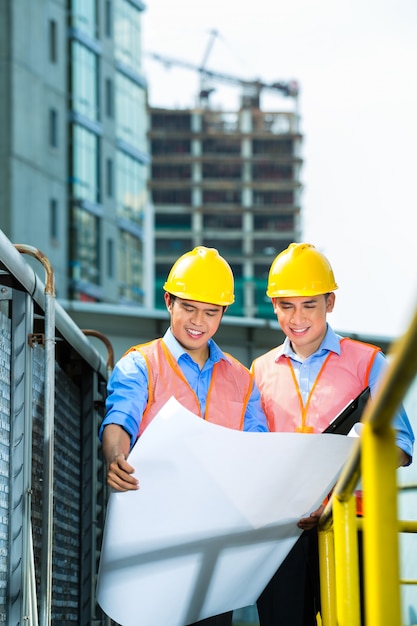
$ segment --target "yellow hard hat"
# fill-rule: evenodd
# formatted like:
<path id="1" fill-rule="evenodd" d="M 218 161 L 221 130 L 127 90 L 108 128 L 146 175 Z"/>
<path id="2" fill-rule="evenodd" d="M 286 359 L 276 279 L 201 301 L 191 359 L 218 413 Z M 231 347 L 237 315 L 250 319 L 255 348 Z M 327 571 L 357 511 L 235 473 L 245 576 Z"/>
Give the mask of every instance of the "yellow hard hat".
<path id="1" fill-rule="evenodd" d="M 199 246 L 181 256 L 174 264 L 163 287 L 165 291 L 184 299 L 226 306 L 234 303 L 234 280 L 231 268 L 224 258 L 220 256 L 216 249 Z"/>
<path id="2" fill-rule="evenodd" d="M 268 279 L 267 295 L 272 298 L 279 297 L 312 296 L 331 292 L 338 288 L 331 266 L 327 258 L 312 245 L 307 243 L 292 243 L 275 258 L 270 268 Z"/>

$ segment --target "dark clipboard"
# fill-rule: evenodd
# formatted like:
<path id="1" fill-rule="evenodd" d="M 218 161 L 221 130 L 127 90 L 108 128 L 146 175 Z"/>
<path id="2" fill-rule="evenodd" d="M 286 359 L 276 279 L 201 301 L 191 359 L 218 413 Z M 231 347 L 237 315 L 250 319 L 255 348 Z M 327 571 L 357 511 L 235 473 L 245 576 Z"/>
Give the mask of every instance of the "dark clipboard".
<path id="1" fill-rule="evenodd" d="M 347 435 L 355 423 L 359 422 L 366 404 L 370 396 L 370 388 L 366 387 L 355 399 L 349 402 L 346 406 L 333 420 L 323 432 L 327 434 L 336 434 Z"/>

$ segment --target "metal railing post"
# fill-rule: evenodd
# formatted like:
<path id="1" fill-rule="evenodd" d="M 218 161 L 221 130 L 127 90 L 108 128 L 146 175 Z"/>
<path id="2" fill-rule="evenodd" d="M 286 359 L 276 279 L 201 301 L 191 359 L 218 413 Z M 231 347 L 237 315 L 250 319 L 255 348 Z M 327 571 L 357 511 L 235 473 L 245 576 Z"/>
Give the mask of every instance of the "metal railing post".
<path id="1" fill-rule="evenodd" d="M 46 272 L 45 289 L 45 317 L 44 321 L 45 349 L 44 422 L 44 448 L 43 452 L 44 466 L 42 496 L 42 537 L 41 560 L 40 605 L 40 626 L 50 626 L 51 622 L 52 588 L 52 559 L 53 537 L 53 500 L 54 478 L 54 422 L 55 400 L 55 296 L 54 277 L 52 267 L 48 259 L 38 249 L 28 245 L 20 244 L 15 244 L 15 248 L 21 253 L 28 254 L 40 261 Z"/>
<path id="2" fill-rule="evenodd" d="M 363 529 L 365 585 L 365 611 L 367 623 L 382 626 L 401 626 L 401 609 L 399 579 L 398 518 L 397 507 L 397 490 L 396 477 L 397 455 L 394 430 L 389 423 L 385 429 L 375 432 L 370 423 L 366 423 L 363 428 L 362 441 L 362 466 L 364 507 Z"/>
<path id="3" fill-rule="evenodd" d="M 356 523 L 356 513 L 355 498 L 352 496 L 345 501 L 336 496 L 333 501 L 333 518 L 334 522 L 335 556 L 336 593 L 337 603 L 337 626 L 360 626 L 360 604 L 359 581 L 358 546 Z"/>
<path id="4" fill-rule="evenodd" d="M 336 599 L 335 567 L 334 538 L 333 527 L 325 530 L 319 530 L 318 534 L 319 548 L 320 587 L 321 605 L 321 612 L 322 626 L 337 626 Z"/>

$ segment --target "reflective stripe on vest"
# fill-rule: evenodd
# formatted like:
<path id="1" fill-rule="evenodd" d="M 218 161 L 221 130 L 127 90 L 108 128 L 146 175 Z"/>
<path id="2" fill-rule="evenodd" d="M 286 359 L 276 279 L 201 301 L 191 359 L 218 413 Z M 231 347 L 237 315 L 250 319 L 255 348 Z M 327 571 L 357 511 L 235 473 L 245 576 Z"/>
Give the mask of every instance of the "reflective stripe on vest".
<path id="1" fill-rule="evenodd" d="M 310 392 L 306 403 L 304 404 L 296 377 L 289 357 L 282 355 L 277 360 L 277 348 L 260 357 L 254 361 L 253 369 L 256 381 L 261 393 L 263 406 L 266 414 L 270 431 L 282 432 L 302 432 L 321 433 L 339 412 L 368 385 L 370 371 L 375 358 L 380 348 L 344 337 L 340 342 L 341 351 L 340 355 L 330 351 Z"/>
<path id="2" fill-rule="evenodd" d="M 186 408 L 201 417 L 201 410 L 197 396 L 190 386 L 178 364 L 161 338 L 148 343 L 132 347 L 129 351 L 136 350 L 144 357 L 148 371 L 148 404 L 142 418 L 140 429 L 140 435 L 168 399 L 172 396 Z M 231 356 L 227 355 L 228 360 L 222 359 L 214 364 L 212 377 L 206 400 L 205 419 L 209 422 L 237 430 L 243 430 L 245 412 L 253 388 L 253 378 L 248 369 Z"/>

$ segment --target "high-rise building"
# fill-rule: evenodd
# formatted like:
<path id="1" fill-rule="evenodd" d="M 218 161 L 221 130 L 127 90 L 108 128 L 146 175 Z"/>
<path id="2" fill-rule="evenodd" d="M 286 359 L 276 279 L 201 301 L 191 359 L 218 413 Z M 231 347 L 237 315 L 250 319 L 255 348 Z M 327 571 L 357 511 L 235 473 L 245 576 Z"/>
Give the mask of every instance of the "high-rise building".
<path id="1" fill-rule="evenodd" d="M 275 318 L 269 299 L 265 294 L 268 271 L 273 258 L 291 242 L 299 240 L 301 229 L 301 136 L 296 101 L 297 87 L 294 83 L 289 87 L 276 83 L 292 100 L 294 107 L 285 106 L 282 111 L 265 111 L 260 108 L 260 85 L 253 84 L 255 96 L 247 96 L 247 84 L 242 97 L 240 109 L 230 112 L 211 108 L 205 92 L 202 105 L 192 109 L 150 108 L 149 144 L 152 155 L 150 186 L 155 215 L 155 306 L 162 306 L 161 287 L 169 269 L 178 255 L 198 245 L 214 247 L 230 261 L 235 277 L 235 302 L 230 311 L 235 316 Z"/>
<path id="2" fill-rule="evenodd" d="M 41 250 L 49 259 L 55 271 L 57 296 L 64 299 L 152 306 L 153 301 L 152 250 L 152 216 L 147 201 L 146 181 L 149 159 L 146 140 L 146 84 L 141 68 L 141 14 L 145 7 L 141 0 L 4 0 L 0 5 L 0 83 L 2 95 L 0 102 L 0 226 L 12 242 L 29 244 Z"/>

